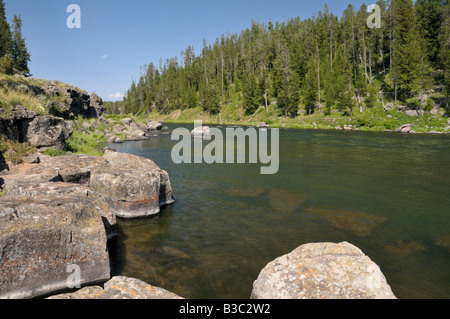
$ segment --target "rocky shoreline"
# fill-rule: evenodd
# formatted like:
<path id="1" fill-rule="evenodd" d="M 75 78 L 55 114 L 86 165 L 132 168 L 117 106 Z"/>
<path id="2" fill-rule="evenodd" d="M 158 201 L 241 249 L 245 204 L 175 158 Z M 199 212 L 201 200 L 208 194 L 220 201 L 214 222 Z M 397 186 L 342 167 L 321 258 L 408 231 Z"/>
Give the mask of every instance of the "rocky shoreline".
<path id="1" fill-rule="evenodd" d="M 38 155 L 39 160 L 35 163 L 23 164 L 16 166 L 11 165 L 10 170 L 0 175 L 0 183 L 3 195 L 0 200 L 0 276 L 3 282 L 0 288 L 0 298 L 30 298 L 42 296 L 67 287 L 67 265 L 77 265 L 81 270 L 80 285 L 90 284 L 110 279 L 111 270 L 107 242 L 116 236 L 116 218 L 137 218 L 159 213 L 160 207 L 174 202 L 169 176 L 152 161 L 129 154 L 118 153 L 107 148 L 103 157 L 83 155 L 69 155 L 57 157 Z"/>
<path id="2" fill-rule="evenodd" d="M 102 156 L 71 154 L 53 157 L 41 153 L 50 148 L 67 150 L 66 141 L 76 129 L 85 134 L 97 134 L 111 143 L 142 140 L 155 137 L 155 131 L 164 130 L 162 122 L 134 120 L 130 118 L 104 119 L 102 101 L 94 93 L 90 96 L 76 90 L 46 86 L 42 88 L 33 88 L 46 95 L 64 97 L 66 102 L 52 102 L 53 115 L 39 115 L 20 105 L 15 106 L 10 117 L 0 119 L 0 134 L 18 143 L 27 142 L 39 151 L 22 158 L 19 164 L 9 162 L 0 154 L 0 299 L 21 299 L 36 298 L 61 299 L 178 299 L 182 297 L 134 278 L 112 277 L 111 257 L 107 244 L 117 236 L 116 222 L 118 218 L 144 218 L 158 214 L 163 206 L 172 204 L 174 200 L 169 174 L 150 159 L 119 152 L 105 147 Z M 319 243 L 303 245 L 290 254 L 283 256 L 268 264 L 261 272 L 254 284 L 251 298 L 295 299 L 300 298 L 395 298 L 379 268 L 357 248 L 347 243 Z M 264 122 L 259 127 L 269 127 Z M 82 288 L 73 292 L 73 288 Z"/>

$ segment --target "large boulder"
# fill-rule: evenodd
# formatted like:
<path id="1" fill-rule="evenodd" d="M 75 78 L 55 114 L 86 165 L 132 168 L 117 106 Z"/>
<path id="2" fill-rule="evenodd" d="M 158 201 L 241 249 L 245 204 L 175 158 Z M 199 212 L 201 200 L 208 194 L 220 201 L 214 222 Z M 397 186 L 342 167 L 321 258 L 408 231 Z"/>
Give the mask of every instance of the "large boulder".
<path id="1" fill-rule="evenodd" d="M 26 196 L 6 196 L 0 197 L 0 273 L 1 282 L 0 289 L 0 299 L 33 298 L 68 288 L 68 281 L 74 266 L 79 269 L 76 281 L 79 286 L 108 280 L 110 276 L 110 264 L 107 246 L 107 238 L 101 214 L 101 209 L 93 198 L 65 194 L 64 196 L 46 195 L 32 197 Z"/>
<path id="2" fill-rule="evenodd" d="M 97 286 L 86 287 L 73 293 L 69 293 L 52 296 L 46 299 L 183 299 L 183 298 L 162 288 L 152 286 L 138 279 L 125 277 L 126 276 L 118 276 L 113 278 L 104 284 L 104 288 Z"/>
<path id="3" fill-rule="evenodd" d="M 51 147 L 63 150 L 66 149 L 65 141 L 73 134 L 73 125 L 71 121 L 66 121 L 62 118 L 51 116 L 40 116 L 33 119 L 33 120 L 27 123 L 22 127 L 22 131 L 25 141 L 38 148 L 49 148 Z"/>
<path id="4" fill-rule="evenodd" d="M 396 299 L 379 267 L 357 247 L 346 242 L 338 243 L 313 243 L 300 246 L 291 253 L 278 258 L 271 262 L 263 269 L 254 283 L 251 299 Z"/>
<path id="5" fill-rule="evenodd" d="M 56 157 L 41 155 L 39 163 L 24 164 L 10 167 L 10 171 L 6 174 L 1 175 L 2 182 L 1 189 L 8 197 L 14 197 L 25 196 L 29 197 L 48 196 L 76 196 L 97 199 L 95 203 L 100 209 L 108 239 L 110 239 L 116 236 L 116 217 L 111 211 L 108 205 L 88 187 L 91 171 L 96 167 L 107 162 L 101 157 L 85 155 L 68 155 Z"/>
<path id="6" fill-rule="evenodd" d="M 167 172 L 159 168 L 152 160 L 130 154 L 120 153 L 113 150 L 106 149 L 103 157 L 108 162 L 92 171 L 90 181 L 90 188 L 99 194 L 101 194 L 110 205 L 112 210 L 118 217 L 129 218 L 144 217 L 160 213 L 160 206 L 173 203 L 172 190 Z"/>

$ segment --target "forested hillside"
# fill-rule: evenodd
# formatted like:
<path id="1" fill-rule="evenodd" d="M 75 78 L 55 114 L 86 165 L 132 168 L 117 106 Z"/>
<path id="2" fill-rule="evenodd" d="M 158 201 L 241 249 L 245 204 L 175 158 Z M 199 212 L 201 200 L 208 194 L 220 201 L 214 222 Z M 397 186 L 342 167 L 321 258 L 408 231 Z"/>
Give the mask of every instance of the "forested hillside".
<path id="1" fill-rule="evenodd" d="M 251 26 L 239 34 L 228 34 L 220 36 L 212 45 L 205 42 L 201 52 L 196 52 L 192 46 L 182 51 L 182 60 L 176 57 L 168 59 L 157 66 L 152 63 L 142 67 L 141 77 L 132 83 L 123 101 L 107 104 L 109 113 L 144 114 L 155 111 L 161 114 L 167 114 L 174 111 L 200 107 L 211 115 L 218 114 L 228 105 L 239 105 L 247 116 L 263 109 L 276 108 L 278 117 L 291 118 L 318 113 L 325 114 L 338 113 L 342 116 L 350 116 L 377 108 L 389 109 L 401 105 L 409 109 L 418 110 L 421 115 L 435 108 L 448 109 L 448 97 L 450 89 L 449 65 L 450 23 L 449 5 L 447 0 L 397 0 L 387 1 L 381 0 L 376 3 L 381 8 L 381 28 L 369 27 L 368 18 L 371 13 L 365 5 L 357 9 L 350 4 L 340 17 L 333 15 L 326 6 L 317 14 L 306 20 L 294 18 L 287 21 L 263 23 L 252 21 Z"/>

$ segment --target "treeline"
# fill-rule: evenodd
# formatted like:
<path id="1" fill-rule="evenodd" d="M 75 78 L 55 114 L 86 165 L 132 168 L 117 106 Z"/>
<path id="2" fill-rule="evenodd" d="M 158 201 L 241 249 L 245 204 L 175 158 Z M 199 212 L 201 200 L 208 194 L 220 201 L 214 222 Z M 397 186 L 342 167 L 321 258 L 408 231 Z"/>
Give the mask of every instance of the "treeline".
<path id="1" fill-rule="evenodd" d="M 25 40 L 22 35 L 22 21 L 20 16 L 14 15 L 12 29 L 6 18 L 5 6 L 3 0 L 0 0 L 0 73 L 9 75 L 16 74 L 21 74 L 26 76 L 30 76 L 30 72 L 28 64 L 30 60 L 31 56 L 26 46 Z"/>
<path id="2" fill-rule="evenodd" d="M 357 12 L 350 4 L 340 19 L 329 11 L 327 6 L 315 16 L 303 21 L 297 18 L 281 23 L 258 23 L 253 21 L 251 27 L 238 34 L 223 35 L 212 44 L 203 43 L 202 51 L 198 56 L 191 46 L 183 51 L 181 61 L 174 57 L 156 67 L 153 63 L 142 68 L 141 75 L 137 81 L 133 81 L 122 102 L 108 103 L 109 111 L 113 113 L 145 113 L 156 110 L 164 114 L 173 110 L 202 106 L 204 110 L 216 114 L 220 112 L 222 104 L 239 102 L 245 109 L 247 114 L 252 114 L 261 106 L 267 108 L 274 102 L 284 116 L 296 117 L 302 107 L 308 115 L 320 109 L 327 113 L 336 110 L 351 115 L 355 108 L 373 107 L 388 100 L 393 101 L 415 99 L 420 108 L 426 107 L 425 92 L 434 86 L 440 86 L 447 96 L 450 90 L 449 79 L 450 12 L 448 0 L 418 0 L 413 4 L 412 0 L 381 0 L 377 2 L 381 12 L 381 28 L 369 28 L 368 18 L 371 13 L 364 4 Z"/>

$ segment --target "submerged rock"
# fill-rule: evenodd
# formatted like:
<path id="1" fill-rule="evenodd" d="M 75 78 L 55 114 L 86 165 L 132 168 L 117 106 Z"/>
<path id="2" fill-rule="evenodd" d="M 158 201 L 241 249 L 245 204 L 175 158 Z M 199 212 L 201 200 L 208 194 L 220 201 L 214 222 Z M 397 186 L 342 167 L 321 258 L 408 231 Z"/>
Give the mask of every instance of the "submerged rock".
<path id="1" fill-rule="evenodd" d="M 387 219 L 384 217 L 375 215 L 361 212 L 350 211 L 344 210 L 340 210 L 317 208 L 308 208 L 304 212 L 312 214 L 316 217 L 325 219 L 335 227 L 343 230 L 350 231 L 358 236 L 364 237 L 368 235 L 373 229 L 385 221 Z"/>
<path id="2" fill-rule="evenodd" d="M 112 211 L 119 217 L 128 218 L 144 217 L 158 214 L 161 206 L 173 203 L 172 190 L 167 172 L 159 168 L 154 162 L 149 159 L 129 154 L 121 153 L 110 150 L 105 150 L 104 158 L 108 162 L 100 166 L 93 171 L 90 180 L 90 188 L 94 191 L 103 196 L 110 206 Z"/>
<path id="3" fill-rule="evenodd" d="M 156 287 L 146 283 L 138 279 L 121 276 L 117 276 L 105 283 L 104 288 L 97 286 L 83 288 L 73 293 L 62 294 L 46 298 L 49 299 L 183 299 L 183 298 L 162 288 Z"/>
<path id="4" fill-rule="evenodd" d="M 251 295 L 251 299 L 396 299 L 379 267 L 357 247 L 346 242 L 338 243 L 317 243 L 302 245 L 289 254 L 280 257 L 271 262 L 263 269 L 254 283 Z"/>
<path id="5" fill-rule="evenodd" d="M 291 192 L 283 190 L 277 190 L 273 189 L 269 191 L 269 201 L 271 206 L 275 211 L 279 211 L 285 213 L 291 213 L 293 212 L 306 202 L 307 198 L 303 196 L 296 193 Z"/>
<path id="6" fill-rule="evenodd" d="M 418 242 L 414 240 L 412 241 L 408 241 L 401 240 L 397 241 L 394 245 L 388 245 L 384 246 L 384 250 L 389 253 L 396 256 L 397 257 L 405 257 L 413 253 L 425 250 L 424 246 Z"/>

